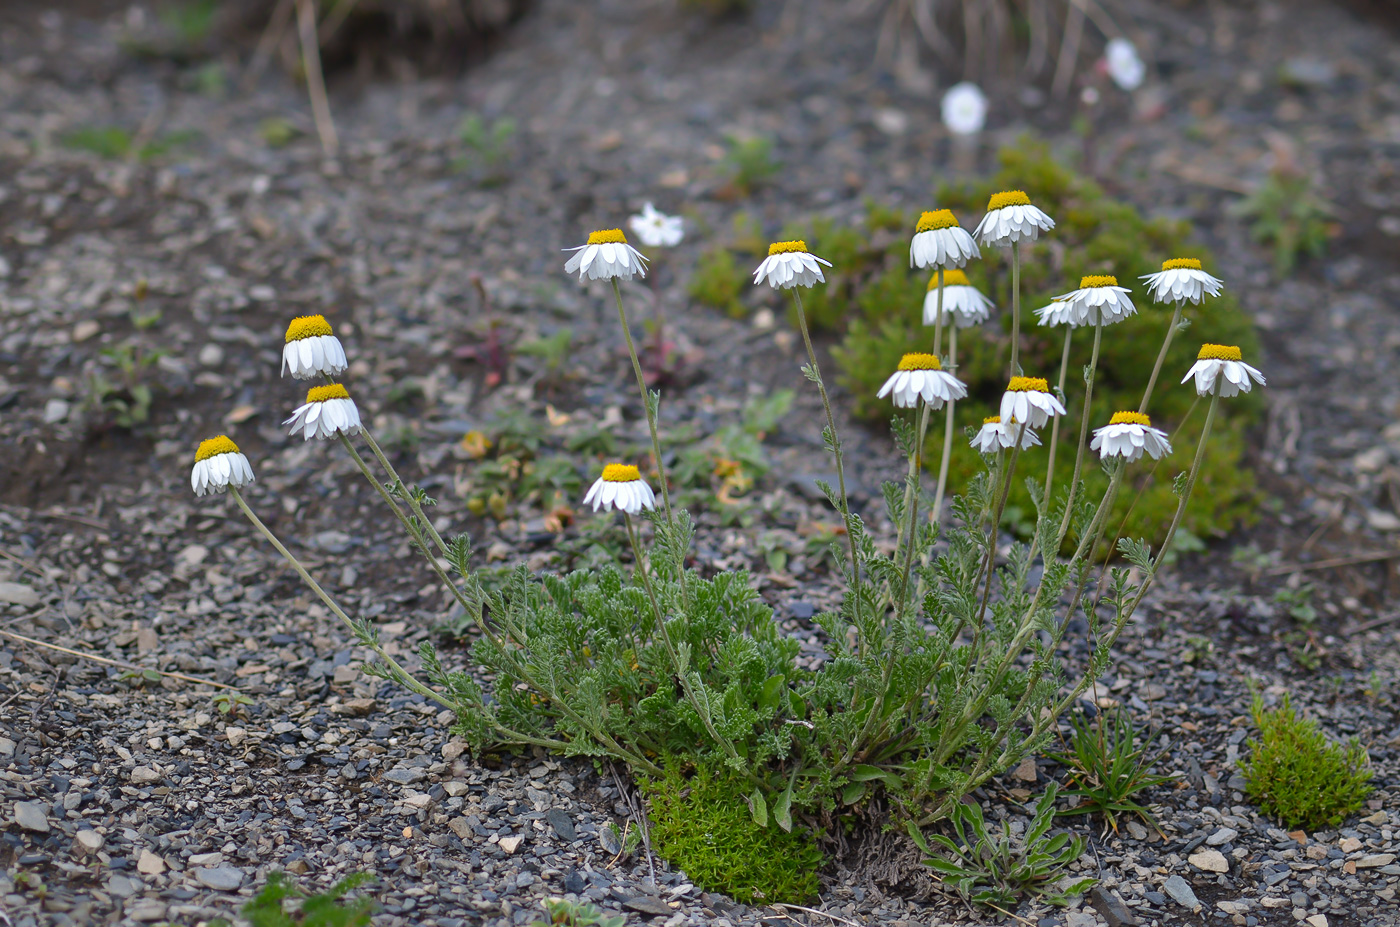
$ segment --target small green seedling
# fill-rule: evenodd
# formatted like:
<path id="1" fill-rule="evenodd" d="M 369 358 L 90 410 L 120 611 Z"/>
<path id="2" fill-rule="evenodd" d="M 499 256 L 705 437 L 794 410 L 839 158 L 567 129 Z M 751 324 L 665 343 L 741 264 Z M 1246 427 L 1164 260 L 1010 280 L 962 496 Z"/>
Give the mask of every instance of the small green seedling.
<path id="1" fill-rule="evenodd" d="M 269 872 L 265 887 L 243 907 L 242 912 L 253 927 L 367 927 L 377 905 L 373 899 L 365 896 L 346 898 L 348 893 L 374 880 L 368 873 L 355 873 L 341 880 L 324 893 L 306 895 L 285 872 Z M 225 919 L 210 921 L 210 927 L 231 927 Z"/>
<path id="2" fill-rule="evenodd" d="M 1092 722 L 1082 712 L 1071 716 L 1072 733 L 1065 754 L 1052 754 L 1052 758 L 1069 768 L 1067 795 L 1079 797 L 1080 803 L 1075 807 L 1057 812 L 1062 815 L 1093 813 L 1102 815 L 1107 826 L 1117 833 L 1119 814 L 1134 814 L 1150 825 L 1156 826 L 1147 808 L 1133 798 L 1144 790 L 1171 781 L 1171 777 L 1152 773 L 1153 766 L 1166 751 L 1166 747 L 1149 756 L 1148 750 L 1153 737 L 1139 737 L 1126 711 L 1120 710 L 1112 713 L 1102 713 Z"/>
<path id="3" fill-rule="evenodd" d="M 546 912 L 546 919 L 533 921 L 530 927 L 623 927 L 626 920 L 625 915 L 606 915 L 591 903 L 551 897 L 540 902 Z"/>

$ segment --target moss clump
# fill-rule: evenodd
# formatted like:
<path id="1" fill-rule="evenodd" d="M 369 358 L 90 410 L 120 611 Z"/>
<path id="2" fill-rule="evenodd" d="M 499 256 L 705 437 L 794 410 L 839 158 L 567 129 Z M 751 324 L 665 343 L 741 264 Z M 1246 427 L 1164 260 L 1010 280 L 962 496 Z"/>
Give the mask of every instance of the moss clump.
<path id="1" fill-rule="evenodd" d="M 746 308 L 741 298 L 746 288 L 747 278 L 730 249 L 724 246 L 718 246 L 702 253 L 690 280 L 688 290 L 690 297 L 698 302 L 721 310 L 732 318 L 743 318 L 746 314 Z"/>
<path id="2" fill-rule="evenodd" d="M 1291 827 L 1300 827 L 1310 831 L 1339 826 L 1348 815 L 1360 808 L 1371 789 L 1372 772 L 1366 752 L 1354 737 L 1345 747 L 1328 740 L 1314 720 L 1298 717 L 1286 695 L 1278 708 L 1267 711 L 1257 693 L 1252 704 L 1253 720 L 1261 735 L 1248 743 L 1251 754 L 1240 762 L 1248 796 L 1268 815 Z"/>
<path id="3" fill-rule="evenodd" d="M 686 873 L 689 878 L 707 890 L 723 892 L 741 903 L 807 902 L 819 888 L 817 872 L 824 859 L 810 832 L 784 832 L 773 820 L 763 827 L 755 822 L 746 798 L 752 788 L 743 777 L 727 770 L 713 771 L 702 767 L 686 778 L 672 762 L 663 778 L 640 783 L 648 799 L 653 839 L 657 852 Z"/>
<path id="4" fill-rule="evenodd" d="M 1040 328 L 1032 311 L 1075 287 L 1084 274 L 1113 274 L 1132 289 L 1139 315 L 1105 328 L 1090 423 L 1101 426 L 1116 411 L 1137 408 L 1171 314 L 1151 301 L 1138 277 L 1160 270 L 1162 260 L 1185 256 L 1203 258 L 1206 267 L 1228 278 L 1202 248 L 1189 244 L 1187 224 L 1143 217 L 1134 206 L 1109 198 L 1097 184 L 1056 163 L 1042 145 L 1002 151 L 1000 172 L 984 184 L 938 192 L 937 206 L 952 208 L 965 227 L 972 228 L 992 192 L 1013 187 L 1023 190 L 1058 223 L 1046 241 L 1022 250 L 1022 366 L 1026 373 L 1058 380 L 1064 328 Z M 805 234 L 813 251 L 833 262 L 828 285 L 803 294 L 814 327 L 846 331 L 834 353 L 858 414 L 872 420 L 887 420 L 892 408 L 875 395 L 904 352 L 932 349 L 933 329 L 920 323 L 928 276 L 908 268 L 908 238 L 916 217 L 873 207 L 863 227 L 837 228 L 825 219 L 791 232 Z M 1229 291 L 1183 313 L 1191 328 L 1175 337 L 1148 412 L 1172 436 L 1175 453 L 1154 468 L 1150 461 L 1131 470 L 1108 530 L 1160 540 L 1177 505 L 1170 478 L 1189 467 L 1205 412 L 1192 387 L 1178 385 L 1203 341 L 1240 345 L 1246 358 L 1257 357 L 1257 341 L 1250 322 Z M 961 436 L 963 428 L 995 413 L 1005 384 L 1010 340 L 1010 251 L 988 247 L 966 269 L 971 282 L 992 298 L 1000 312 L 992 324 L 959 331 L 958 376 L 969 385 L 970 399 L 958 405 L 950 485 L 955 490 L 983 468 L 978 455 Z M 1221 403 L 1197 492 L 1188 509 L 1183 538 L 1222 534 L 1253 519 L 1258 499 L 1252 474 L 1242 466 L 1245 429 L 1258 419 L 1261 404 L 1256 392 Z M 1065 488 L 1072 473 L 1084 388 L 1081 372 L 1090 355 L 1092 330 L 1079 330 L 1072 344 L 1066 387 L 1070 415 L 1060 429 L 1055 486 Z M 1009 520 L 1033 520 L 1028 491 L 1017 478 L 1008 507 Z M 1048 452 L 1042 447 L 1022 454 L 1018 472 L 1042 480 Z M 1085 476 L 1090 500 L 1099 498 L 1107 479 L 1086 456 Z M 926 458 L 934 468 L 941 452 L 942 413 L 934 416 Z"/>

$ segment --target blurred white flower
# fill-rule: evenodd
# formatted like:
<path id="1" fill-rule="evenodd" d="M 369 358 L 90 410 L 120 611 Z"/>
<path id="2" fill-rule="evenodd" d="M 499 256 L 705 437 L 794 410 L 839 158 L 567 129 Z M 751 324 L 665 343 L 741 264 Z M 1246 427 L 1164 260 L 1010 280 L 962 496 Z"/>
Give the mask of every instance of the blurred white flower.
<path id="1" fill-rule="evenodd" d="M 564 266 L 567 273 L 579 272 L 580 280 L 587 278 L 594 280 L 618 278 L 630 279 L 635 275 L 646 276 L 646 258 L 628 244 L 624 235 L 620 229 L 592 231 L 585 246 L 563 250 L 575 252 Z"/>
<path id="2" fill-rule="evenodd" d="M 1146 66 L 1139 56 L 1134 44 L 1124 37 L 1115 37 L 1108 42 L 1105 51 L 1106 69 L 1111 79 L 1123 90 L 1132 91 L 1138 88 L 1143 82 L 1146 72 Z"/>
<path id="3" fill-rule="evenodd" d="M 237 488 L 253 482 L 255 478 L 246 456 L 240 452 L 236 444 L 226 436 L 221 435 L 201 442 L 197 450 L 191 477 L 192 488 L 197 496 L 212 492 L 221 493 L 231 486 Z"/>
<path id="4" fill-rule="evenodd" d="M 1148 283 L 1149 291 L 1153 299 L 1158 302 L 1188 301 L 1198 305 L 1204 296 L 1217 297 L 1223 286 L 1223 281 L 1203 271 L 1200 259 L 1179 258 L 1165 261 L 1160 272 L 1143 276 Z"/>
<path id="5" fill-rule="evenodd" d="M 808 286 L 826 280 L 819 265 L 832 266 L 829 262 L 809 253 L 803 240 L 770 243 L 769 253 L 754 273 L 754 284 L 758 285 L 765 281 L 775 289 Z"/>
<path id="6" fill-rule="evenodd" d="M 644 509 L 655 509 L 655 496 L 653 491 L 641 478 L 639 468 L 632 465 L 612 463 L 605 466 L 602 475 L 590 488 L 583 501 L 584 505 L 592 505 L 593 511 L 614 508 L 630 515 L 637 515 Z"/>
<path id="7" fill-rule="evenodd" d="M 1266 381 L 1261 372 L 1242 361 L 1242 354 L 1239 346 L 1229 346 L 1207 343 L 1202 346 L 1198 355 L 1198 359 L 1181 382 L 1195 378 L 1198 395 L 1207 396 L 1215 390 L 1217 378 L 1223 377 L 1220 387 L 1220 397 L 1232 397 L 1241 392 L 1250 392 L 1252 388 L 1251 380 L 1265 386 Z"/>
<path id="8" fill-rule="evenodd" d="M 670 216 L 655 209 L 651 202 L 646 202 L 640 214 L 629 217 L 629 227 L 645 247 L 674 247 L 680 243 L 684 235 L 683 219 L 678 216 Z"/>
<path id="9" fill-rule="evenodd" d="M 971 446 L 984 454 L 990 454 L 1002 449 L 1011 448 L 1016 442 L 1017 435 L 1021 435 L 1021 450 L 1040 445 L 1041 441 L 1035 431 L 1029 427 L 1022 428 L 1020 424 L 1014 421 L 1004 424 L 1000 416 L 993 416 L 984 419 L 983 425 L 971 441 Z"/>
<path id="10" fill-rule="evenodd" d="M 1119 455 L 1129 462 L 1136 461 L 1145 452 L 1155 460 L 1171 452 L 1171 446 L 1164 431 L 1151 427 L 1148 415 L 1136 412 L 1118 412 L 1112 416 L 1109 424 L 1095 430 L 1090 449 L 1099 451 L 1103 459 Z"/>
<path id="11" fill-rule="evenodd" d="M 963 270 L 944 270 L 943 303 L 944 323 L 953 322 L 961 329 L 979 324 L 989 318 L 993 303 L 971 284 Z M 938 275 L 936 271 L 929 280 L 923 308 L 923 325 L 934 325 L 937 321 L 938 291 Z"/>
<path id="12" fill-rule="evenodd" d="M 942 370 L 939 358 L 935 355 L 923 353 L 910 353 L 903 356 L 895 372 L 885 383 L 877 395 L 880 399 L 890 394 L 896 408 L 914 408 L 921 397 L 931 409 L 941 409 L 946 401 L 964 399 L 967 394 L 966 386 L 954 376 Z"/>
<path id="13" fill-rule="evenodd" d="M 969 82 L 959 82 L 946 91 L 941 100 L 941 115 L 943 123 L 955 135 L 971 135 L 981 131 L 984 127 L 987 110 L 987 98 L 976 84 Z"/>

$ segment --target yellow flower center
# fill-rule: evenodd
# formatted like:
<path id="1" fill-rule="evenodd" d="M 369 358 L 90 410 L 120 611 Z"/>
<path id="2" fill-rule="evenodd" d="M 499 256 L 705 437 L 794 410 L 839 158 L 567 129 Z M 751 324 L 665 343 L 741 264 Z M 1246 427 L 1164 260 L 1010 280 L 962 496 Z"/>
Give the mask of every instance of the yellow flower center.
<path id="1" fill-rule="evenodd" d="M 315 402 L 322 402 L 332 399 L 350 399 L 349 394 L 343 385 L 336 383 L 312 388 L 308 391 L 306 401 L 310 403 Z"/>
<path id="2" fill-rule="evenodd" d="M 318 314 L 294 318 L 289 325 L 285 337 L 285 342 L 290 343 L 312 337 L 333 334 L 332 328 L 324 316 Z"/>
<path id="3" fill-rule="evenodd" d="M 1203 344 L 1198 355 L 1198 360 L 1213 359 L 1227 361 L 1242 361 L 1242 352 L 1238 346 L 1230 346 L 1207 343 Z"/>
<path id="4" fill-rule="evenodd" d="M 805 240 L 775 242 L 769 245 L 769 256 L 785 253 L 804 253 L 808 251 Z"/>
<path id="5" fill-rule="evenodd" d="M 587 243 L 589 245 L 595 245 L 607 243 L 619 243 L 626 244 L 626 239 L 624 233 L 619 229 L 609 229 L 605 230 L 600 230 L 590 233 Z"/>
<path id="6" fill-rule="evenodd" d="M 936 355 L 925 353 L 909 353 L 904 355 L 898 365 L 897 370 L 901 371 L 918 370 L 941 370 L 941 362 Z"/>
<path id="7" fill-rule="evenodd" d="M 1016 376 L 1011 378 L 1006 392 L 1020 392 L 1025 391 L 1048 392 L 1048 379 L 1022 376 Z"/>
<path id="8" fill-rule="evenodd" d="M 945 287 L 952 286 L 970 286 L 971 284 L 964 271 L 955 269 L 944 270 L 944 283 Z M 936 290 L 938 283 L 938 276 L 936 272 L 930 278 L 927 289 L 930 291 Z"/>
<path id="9" fill-rule="evenodd" d="M 1001 420 L 999 416 L 990 416 L 983 419 L 983 425 L 994 424 L 999 424 Z"/>
<path id="10" fill-rule="evenodd" d="M 227 453 L 238 453 L 239 449 L 231 439 L 223 435 L 203 440 L 199 445 L 196 454 L 196 462 L 203 461 L 212 457 Z"/>
<path id="11" fill-rule="evenodd" d="M 1080 288 L 1081 289 L 1117 286 L 1116 277 L 1107 275 L 1089 275 L 1081 277 Z"/>
<path id="12" fill-rule="evenodd" d="M 959 222 L 949 208 L 939 210 L 922 212 L 916 228 L 916 234 L 924 232 L 954 227 L 959 227 Z"/>
<path id="13" fill-rule="evenodd" d="M 989 212 L 1010 206 L 1021 206 L 1030 205 L 1031 201 L 1025 192 L 1020 190 L 1014 190 L 996 193 L 990 198 L 987 210 Z"/>
<path id="14" fill-rule="evenodd" d="M 1202 270 L 1202 265 L 1200 259 L 1188 258 L 1178 258 L 1164 261 L 1162 265 L 1162 270 L 1166 271 L 1178 269 L 1187 269 Z"/>
<path id="15" fill-rule="evenodd" d="M 606 465 L 602 474 L 602 480 L 609 482 L 629 482 L 641 480 L 639 468 L 635 466 L 615 463 Z"/>
<path id="16" fill-rule="evenodd" d="M 1137 412 L 1127 411 L 1121 411 L 1114 414 L 1110 420 L 1110 425 L 1127 424 L 1133 424 L 1145 426 L 1150 426 L 1150 418 L 1145 414 Z"/>

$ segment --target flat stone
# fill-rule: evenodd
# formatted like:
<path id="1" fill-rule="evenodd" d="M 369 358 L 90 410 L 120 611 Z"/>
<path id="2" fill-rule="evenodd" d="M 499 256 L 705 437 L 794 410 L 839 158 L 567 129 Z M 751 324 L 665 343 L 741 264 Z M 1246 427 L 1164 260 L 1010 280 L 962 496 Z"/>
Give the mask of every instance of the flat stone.
<path id="1" fill-rule="evenodd" d="M 1098 918 L 1091 913 L 1083 911 L 1071 911 L 1066 914 L 1066 927 L 1098 927 Z"/>
<path id="2" fill-rule="evenodd" d="M 167 912 L 167 907 L 163 902 L 153 899 L 147 899 L 136 903 L 127 913 L 132 920 L 145 923 L 165 920 Z"/>
<path id="3" fill-rule="evenodd" d="M 1131 911 L 1117 895 L 1097 884 L 1091 891 L 1090 900 L 1092 905 L 1107 923 L 1109 927 L 1136 927 L 1140 922 Z"/>
<path id="4" fill-rule="evenodd" d="M 668 916 L 674 913 L 673 909 L 665 902 L 658 898 L 650 896 L 635 896 L 622 901 L 623 906 L 640 913 L 659 916 Z"/>
<path id="5" fill-rule="evenodd" d="M 1289 899 L 1270 896 L 1265 896 L 1260 899 L 1261 906 L 1268 909 L 1277 909 L 1291 907 L 1291 902 Z"/>
<path id="6" fill-rule="evenodd" d="M 413 768 L 397 767 L 385 773 L 382 778 L 390 782 L 405 785 L 415 783 L 425 778 L 426 773 L 423 769 Z"/>
<path id="7" fill-rule="evenodd" d="M 15 802 L 13 808 L 14 821 L 23 829 L 38 833 L 48 833 L 51 829 L 47 813 L 43 804 L 39 802 Z"/>
<path id="8" fill-rule="evenodd" d="M 23 607 L 36 607 L 42 602 L 41 598 L 31 586 L 14 582 L 0 582 L 0 604 L 17 605 Z"/>
<path id="9" fill-rule="evenodd" d="M 86 829 L 76 832 L 74 839 L 74 851 L 83 856 L 93 855 L 103 846 L 104 838 L 94 830 Z"/>
<path id="10" fill-rule="evenodd" d="M 130 772 L 128 777 L 130 782 L 135 785 L 149 785 L 160 781 L 164 778 L 163 774 L 151 767 L 145 766 L 137 766 Z"/>
<path id="11" fill-rule="evenodd" d="M 166 865 L 162 858 L 148 849 L 143 849 L 137 863 L 137 869 L 144 874 L 151 875 L 158 875 L 164 872 Z"/>
<path id="12" fill-rule="evenodd" d="M 1176 903 L 1193 911 L 1197 910 L 1201 906 L 1191 886 L 1181 875 L 1173 874 L 1163 883 L 1162 890 Z"/>
<path id="13" fill-rule="evenodd" d="M 1202 849 L 1188 857 L 1188 862 L 1193 866 L 1204 871 L 1219 873 L 1226 873 L 1230 870 L 1228 862 L 1222 853 L 1214 849 Z"/>
<path id="14" fill-rule="evenodd" d="M 1387 811 L 1382 810 L 1362 819 L 1362 822 L 1378 826 L 1385 825 L 1390 820 Z"/>
<path id="15" fill-rule="evenodd" d="M 513 854 L 519 849 L 525 838 L 523 835 L 512 835 L 514 836 L 504 837 L 499 840 L 499 846 L 508 854 Z"/>
<path id="16" fill-rule="evenodd" d="M 1329 927 L 1329 921 L 1326 915 L 1320 913 L 1306 917 L 1305 922 L 1312 927 Z"/>
<path id="17" fill-rule="evenodd" d="M 470 789 L 469 784 L 461 780 L 450 780 L 443 783 L 443 787 L 446 794 L 450 797 L 458 797 L 466 794 Z"/>
<path id="18" fill-rule="evenodd" d="M 473 834 L 472 826 L 464 816 L 459 816 L 448 821 L 448 826 L 461 840 L 468 840 L 472 838 Z"/>
<path id="19" fill-rule="evenodd" d="M 1361 849 L 1363 845 L 1359 839 L 1348 837 L 1339 841 L 1338 848 L 1344 853 L 1353 853 Z"/>
<path id="20" fill-rule="evenodd" d="M 1034 757 L 1026 756 L 1011 774 L 1015 779 L 1030 783 L 1034 783 L 1038 781 L 1038 771 Z"/>
<path id="21" fill-rule="evenodd" d="M 217 867 L 222 865 L 223 861 L 223 854 L 219 852 L 210 852 L 208 853 L 196 854 L 191 856 L 188 861 L 191 866 L 198 867 Z"/>
<path id="22" fill-rule="evenodd" d="M 1205 843 L 1210 846 L 1221 846 L 1234 840 L 1240 834 L 1237 830 L 1229 828 L 1223 827 L 1218 829 L 1206 838 Z"/>
<path id="23" fill-rule="evenodd" d="M 246 740 L 248 733 L 244 728 L 233 726 L 225 727 L 224 733 L 229 745 L 235 748 L 239 746 Z"/>
<path id="24" fill-rule="evenodd" d="M 1357 868 L 1376 868 L 1387 866 L 1395 861 L 1396 855 L 1392 853 L 1369 854 L 1355 861 Z"/>
<path id="25" fill-rule="evenodd" d="M 577 836 L 575 827 L 569 815 L 561 809 L 553 808 L 546 812 L 546 820 L 560 838 L 565 841 L 573 841 Z"/>
<path id="26" fill-rule="evenodd" d="M 195 879 L 206 887 L 219 891 L 235 891 L 241 886 L 244 876 L 243 872 L 237 868 L 226 866 L 208 867 L 196 868 L 193 873 Z"/>
<path id="27" fill-rule="evenodd" d="M 1240 901 L 1222 900 L 1216 902 L 1217 908 L 1226 914 L 1235 915 L 1242 915 L 1247 913 L 1250 908 L 1250 904 Z"/>
<path id="28" fill-rule="evenodd" d="M 108 893 L 119 898 L 130 897 L 142 891 L 144 887 L 141 881 L 121 874 L 113 874 L 108 878 L 107 889 Z"/>

